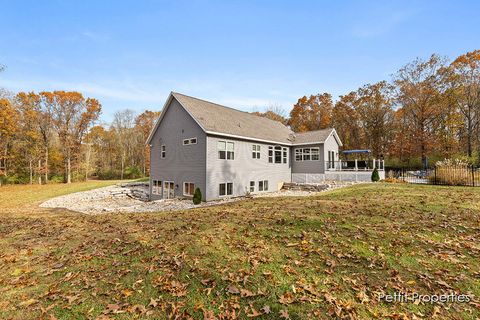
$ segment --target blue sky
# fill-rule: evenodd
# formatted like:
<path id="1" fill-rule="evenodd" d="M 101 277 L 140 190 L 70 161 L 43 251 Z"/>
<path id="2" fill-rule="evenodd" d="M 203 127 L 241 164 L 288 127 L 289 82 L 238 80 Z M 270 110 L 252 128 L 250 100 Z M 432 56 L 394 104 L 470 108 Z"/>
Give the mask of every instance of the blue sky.
<path id="1" fill-rule="evenodd" d="M 425 58 L 434 52 L 452 58 L 480 47 L 480 1 L 246 1 L 20 1 L 0 0 L 0 61 L 8 67 L 0 76 L 0 86 L 13 91 L 76 90 L 100 100 L 103 106 L 103 121 L 109 121 L 115 111 L 128 108 L 141 112 L 145 109 L 159 110 L 171 90 L 210 100 L 248 111 L 260 111 L 269 105 L 280 105 L 288 111 L 300 96 L 330 91 L 336 97 L 366 84 L 386 79 L 403 65 L 417 57 Z"/>

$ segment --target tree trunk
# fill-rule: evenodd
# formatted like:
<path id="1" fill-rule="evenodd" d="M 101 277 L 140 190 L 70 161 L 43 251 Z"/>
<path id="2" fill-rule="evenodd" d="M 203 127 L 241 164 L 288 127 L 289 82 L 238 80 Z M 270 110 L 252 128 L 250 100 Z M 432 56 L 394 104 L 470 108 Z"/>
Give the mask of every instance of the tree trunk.
<path id="1" fill-rule="evenodd" d="M 124 174 L 124 163 L 125 159 L 124 161 L 124 156 L 122 156 L 121 163 L 121 180 L 123 180 Z"/>
<path id="2" fill-rule="evenodd" d="M 30 179 L 30 184 L 33 184 L 33 169 L 32 160 L 30 160 L 29 163 Z"/>
<path id="3" fill-rule="evenodd" d="M 39 159 L 38 162 L 38 184 L 41 185 L 42 183 L 41 167 L 41 159 Z"/>
<path id="4" fill-rule="evenodd" d="M 71 156 L 67 157 L 67 184 L 70 184 L 71 182 L 71 161 L 70 157 Z"/>
<path id="5" fill-rule="evenodd" d="M 45 184 L 49 183 L 48 182 L 48 164 L 49 152 L 48 147 L 49 146 L 45 147 Z"/>

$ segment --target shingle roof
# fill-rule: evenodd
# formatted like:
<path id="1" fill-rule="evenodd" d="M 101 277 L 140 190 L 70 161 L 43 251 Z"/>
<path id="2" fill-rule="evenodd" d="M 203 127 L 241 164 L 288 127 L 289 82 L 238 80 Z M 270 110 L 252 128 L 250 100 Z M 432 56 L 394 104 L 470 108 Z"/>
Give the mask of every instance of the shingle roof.
<path id="1" fill-rule="evenodd" d="M 197 122 L 207 134 L 214 134 L 241 137 L 248 139 L 259 140 L 284 144 L 291 145 L 313 143 L 323 143 L 333 131 L 340 145 L 342 145 L 334 129 L 326 129 L 302 133 L 294 133 L 291 129 L 280 122 L 246 112 L 241 111 L 214 103 L 175 92 L 171 92 L 171 97 L 175 98 Z M 158 120 L 147 141 L 149 143 L 162 118 L 162 115 Z M 166 108 L 170 100 L 170 97 L 166 104 Z"/>
<path id="2" fill-rule="evenodd" d="M 172 92 L 172 94 L 179 102 L 197 121 L 205 131 L 238 136 L 288 144 L 292 144 L 293 131 L 286 126 L 279 122 L 224 106 L 178 93 Z"/>
<path id="3" fill-rule="evenodd" d="M 332 128 L 326 128 L 328 129 L 324 129 L 313 131 L 298 133 L 296 133 L 295 138 L 294 144 L 302 144 L 309 143 L 324 142 L 330 135 L 334 129 Z"/>

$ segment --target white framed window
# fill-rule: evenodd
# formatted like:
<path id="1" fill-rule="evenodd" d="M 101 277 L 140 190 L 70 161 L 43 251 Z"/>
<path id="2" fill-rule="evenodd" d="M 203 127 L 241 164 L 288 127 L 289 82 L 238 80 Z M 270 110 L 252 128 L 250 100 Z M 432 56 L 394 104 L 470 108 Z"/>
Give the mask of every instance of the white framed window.
<path id="1" fill-rule="evenodd" d="M 268 180 L 262 180 L 258 182 L 258 190 L 261 191 L 268 191 Z"/>
<path id="2" fill-rule="evenodd" d="M 295 161 L 316 161 L 320 160 L 320 155 L 319 148 L 317 147 L 313 147 L 311 148 L 299 148 L 295 149 Z"/>
<path id="3" fill-rule="evenodd" d="M 165 145 L 161 145 L 161 158 L 165 158 L 166 156 L 166 147 Z"/>
<path id="4" fill-rule="evenodd" d="M 233 183 L 229 182 L 231 183 L 226 182 L 228 183 L 223 183 L 219 184 L 219 196 L 224 196 L 233 195 Z"/>
<path id="5" fill-rule="evenodd" d="M 282 163 L 287 163 L 287 149 L 286 147 L 276 146 L 269 146 L 268 149 L 268 162 L 271 163 L 281 164 Z"/>
<path id="6" fill-rule="evenodd" d="M 191 182 L 184 182 L 183 187 L 183 195 L 186 196 L 193 196 L 195 191 L 195 184 Z"/>
<path id="7" fill-rule="evenodd" d="M 295 161 L 302 161 L 302 157 L 303 157 L 302 153 L 302 149 L 295 149 Z"/>
<path id="8" fill-rule="evenodd" d="M 249 189 L 251 193 L 255 192 L 255 181 L 250 181 L 250 185 Z"/>
<path id="9" fill-rule="evenodd" d="M 186 139 L 183 140 L 183 145 L 188 145 L 195 144 L 197 143 L 197 139 L 195 136 L 194 138 L 190 138 Z"/>
<path id="10" fill-rule="evenodd" d="M 224 141 L 218 141 L 217 143 L 218 157 L 220 159 L 234 160 L 234 142 Z"/>
<path id="11" fill-rule="evenodd" d="M 152 180 L 152 194 L 157 195 L 162 195 L 162 181 L 156 180 Z"/>
<path id="12" fill-rule="evenodd" d="M 252 158 L 255 159 L 260 159 L 260 154 L 261 146 L 259 145 L 254 145 L 256 144 L 252 145 Z"/>

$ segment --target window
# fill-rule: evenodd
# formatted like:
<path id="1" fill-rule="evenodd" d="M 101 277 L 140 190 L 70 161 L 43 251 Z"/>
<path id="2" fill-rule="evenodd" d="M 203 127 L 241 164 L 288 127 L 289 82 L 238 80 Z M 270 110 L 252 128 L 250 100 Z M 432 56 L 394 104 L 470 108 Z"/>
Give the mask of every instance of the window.
<path id="1" fill-rule="evenodd" d="M 260 145 L 252 145 L 252 158 L 255 159 L 260 159 Z"/>
<path id="2" fill-rule="evenodd" d="M 222 183 L 220 184 L 219 185 L 219 196 L 233 195 L 233 183 Z"/>
<path id="3" fill-rule="evenodd" d="M 251 193 L 254 192 L 255 192 L 255 181 L 250 181 L 250 187 L 249 189 Z"/>
<path id="4" fill-rule="evenodd" d="M 218 141 L 217 144 L 218 154 L 218 158 L 221 159 L 226 159 L 226 142 L 224 141 Z"/>
<path id="5" fill-rule="evenodd" d="M 162 193 L 162 181 L 154 180 L 152 182 L 152 194 L 157 195 L 161 195 Z"/>
<path id="6" fill-rule="evenodd" d="M 287 163 L 287 148 L 282 148 L 281 146 L 277 146 L 273 147 L 274 146 L 269 146 L 268 155 L 268 162 L 271 163 L 279 163 L 279 164 L 283 163 Z"/>
<path id="7" fill-rule="evenodd" d="M 303 148 L 303 161 L 309 161 L 310 159 L 310 150 L 309 148 L 305 148 L 304 150 Z"/>
<path id="8" fill-rule="evenodd" d="M 262 180 L 264 181 L 259 181 L 258 186 L 259 191 L 268 191 L 268 180 Z"/>
<path id="9" fill-rule="evenodd" d="M 320 155 L 318 146 L 317 148 L 301 148 L 295 149 L 295 161 L 316 161 L 320 160 L 319 154 Z"/>
<path id="10" fill-rule="evenodd" d="M 197 138 L 191 138 L 187 139 L 184 139 L 183 141 L 183 145 L 187 145 L 196 144 L 197 142 Z"/>
<path id="11" fill-rule="evenodd" d="M 279 146 L 275 146 L 275 153 L 274 151 L 275 157 L 275 163 L 282 163 L 282 148 Z"/>
<path id="12" fill-rule="evenodd" d="M 195 188 L 195 184 L 190 182 L 184 182 L 183 191 L 183 195 L 186 196 L 193 196 L 194 194 Z"/>
<path id="13" fill-rule="evenodd" d="M 218 141 L 217 143 L 218 155 L 219 159 L 235 160 L 234 159 L 234 142 Z"/>
<path id="14" fill-rule="evenodd" d="M 161 147 L 161 158 L 165 158 L 166 156 L 166 147 L 167 146 L 163 145 Z"/>
<path id="15" fill-rule="evenodd" d="M 302 161 L 302 149 L 295 149 L 295 161 Z"/>

